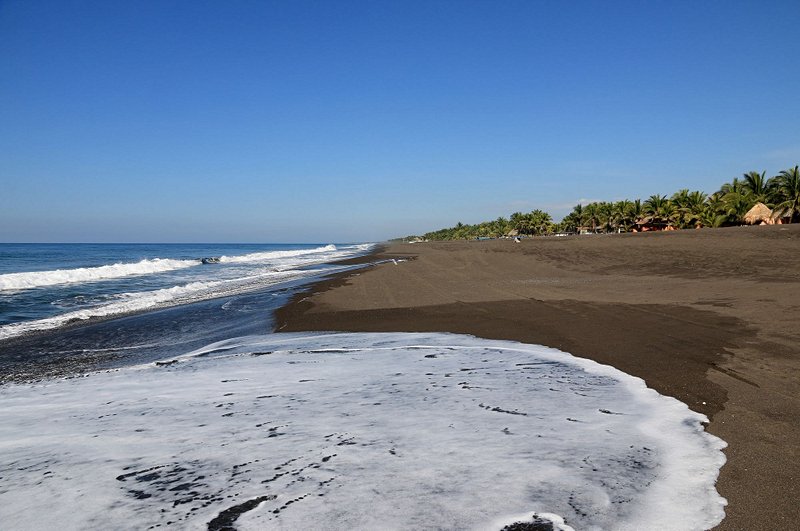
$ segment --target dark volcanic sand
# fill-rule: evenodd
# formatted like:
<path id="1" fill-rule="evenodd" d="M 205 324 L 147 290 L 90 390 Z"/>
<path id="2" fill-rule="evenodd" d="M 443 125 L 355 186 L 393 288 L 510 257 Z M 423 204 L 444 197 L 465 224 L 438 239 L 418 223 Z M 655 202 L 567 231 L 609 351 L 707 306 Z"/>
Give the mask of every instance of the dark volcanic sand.
<path id="1" fill-rule="evenodd" d="M 621 235 L 530 239 L 516 245 L 513 241 L 454 242 L 388 245 L 377 258 L 411 258 L 406 262 L 381 264 L 366 271 L 346 274 L 315 285 L 313 295 L 301 294 L 277 314 L 278 331 L 443 331 L 547 345 L 615 367 L 644 379 L 650 387 L 679 399 L 712 419 L 708 430 L 728 442 L 728 462 L 722 469 L 717 489 L 729 502 L 726 518 L 717 530 L 767 530 L 795 528 L 800 520 L 800 276 L 800 225 L 789 225 Z"/>

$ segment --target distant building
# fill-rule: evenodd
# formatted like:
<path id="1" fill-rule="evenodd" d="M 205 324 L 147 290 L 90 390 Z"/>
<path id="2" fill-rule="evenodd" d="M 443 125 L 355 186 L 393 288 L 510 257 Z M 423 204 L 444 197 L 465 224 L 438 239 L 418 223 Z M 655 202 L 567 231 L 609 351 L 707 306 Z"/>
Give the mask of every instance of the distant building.
<path id="1" fill-rule="evenodd" d="M 773 211 L 762 202 L 758 202 L 744 215 L 744 222 L 751 225 L 759 224 L 760 225 L 768 225 L 775 224 L 776 220 L 773 216 Z M 778 223 L 780 223 L 780 218 L 778 218 Z"/>

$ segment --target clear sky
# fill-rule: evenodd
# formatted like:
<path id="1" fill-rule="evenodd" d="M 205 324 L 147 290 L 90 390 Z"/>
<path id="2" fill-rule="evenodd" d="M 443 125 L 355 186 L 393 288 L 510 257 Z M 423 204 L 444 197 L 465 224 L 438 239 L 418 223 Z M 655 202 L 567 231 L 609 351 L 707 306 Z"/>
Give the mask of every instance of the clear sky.
<path id="1" fill-rule="evenodd" d="M 775 174 L 800 162 L 800 1 L 749 2 L 413 1 L 78 1 L 0 0 L 0 241 L 261 242 L 373 241 L 542 208 L 559 218 L 580 200 L 614 200 L 672 193 L 682 187 L 714 192 L 722 183 L 753 169 Z"/>

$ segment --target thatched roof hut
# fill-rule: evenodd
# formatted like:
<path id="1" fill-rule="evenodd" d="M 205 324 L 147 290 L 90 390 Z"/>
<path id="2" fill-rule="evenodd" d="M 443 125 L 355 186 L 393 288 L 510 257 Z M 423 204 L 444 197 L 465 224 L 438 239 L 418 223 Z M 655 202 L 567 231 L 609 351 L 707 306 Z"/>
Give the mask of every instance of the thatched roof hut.
<path id="1" fill-rule="evenodd" d="M 635 223 L 640 231 L 644 232 L 651 231 L 656 231 L 667 230 L 670 225 L 668 222 L 662 220 L 656 221 L 653 216 L 646 215 L 639 219 L 635 221 Z M 670 228 L 669 230 L 674 230 Z"/>
<path id="2" fill-rule="evenodd" d="M 752 225 L 757 224 L 774 224 L 772 217 L 773 212 L 764 203 L 758 202 L 745 214 L 744 219 L 745 223 Z"/>
<path id="3" fill-rule="evenodd" d="M 769 224 L 782 224 L 791 222 L 792 210 L 787 208 L 780 209 L 776 207 L 772 212 Z"/>

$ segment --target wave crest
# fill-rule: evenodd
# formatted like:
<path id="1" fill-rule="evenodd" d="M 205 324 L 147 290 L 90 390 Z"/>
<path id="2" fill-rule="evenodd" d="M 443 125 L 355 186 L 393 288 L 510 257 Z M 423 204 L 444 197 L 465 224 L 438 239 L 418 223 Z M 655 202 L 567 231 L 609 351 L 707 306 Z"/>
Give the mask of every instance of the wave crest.
<path id="1" fill-rule="evenodd" d="M 43 319 L 18 322 L 0 326 L 0 341 L 32 332 L 53 329 L 77 321 L 86 321 L 90 319 L 113 317 L 148 310 L 167 307 L 219 297 L 233 295 L 273 284 L 281 281 L 285 281 L 312 275 L 308 272 L 287 271 L 285 272 L 269 272 L 254 276 L 231 280 L 201 281 L 151 291 L 122 293 L 115 295 L 116 301 L 102 305 L 71 311 Z"/>
<path id="2" fill-rule="evenodd" d="M 235 263 L 254 262 L 281 259 L 296 257 L 313 254 L 337 251 L 337 246 L 330 244 L 325 246 L 309 249 L 278 251 L 268 251 L 235 256 L 226 256 L 224 255 L 220 257 L 220 262 L 225 263 Z"/>
<path id="3" fill-rule="evenodd" d="M 199 264 L 199 260 L 181 260 L 157 258 L 153 259 L 145 259 L 135 263 L 119 263 L 94 267 L 58 270 L 11 273 L 0 275 L 0 291 L 29 289 L 54 285 L 89 282 L 133 276 L 165 272 L 194 266 Z"/>

